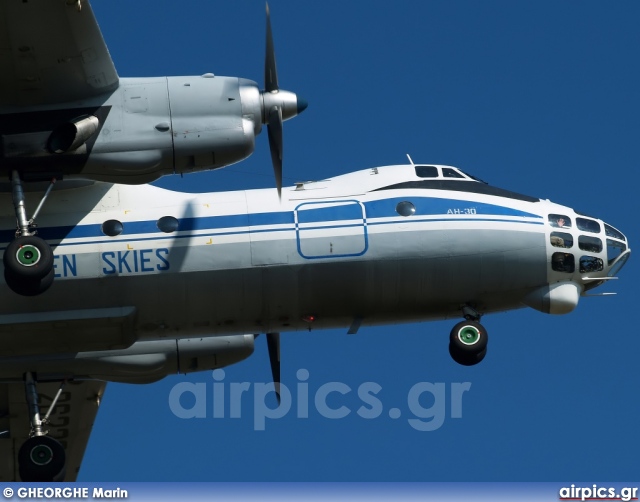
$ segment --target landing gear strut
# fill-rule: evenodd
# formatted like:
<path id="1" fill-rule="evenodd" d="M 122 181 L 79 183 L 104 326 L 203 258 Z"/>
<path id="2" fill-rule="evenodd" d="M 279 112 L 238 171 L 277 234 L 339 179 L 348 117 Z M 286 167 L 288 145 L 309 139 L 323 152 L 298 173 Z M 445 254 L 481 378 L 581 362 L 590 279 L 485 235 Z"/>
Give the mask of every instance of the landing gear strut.
<path id="1" fill-rule="evenodd" d="M 36 383 L 31 372 L 28 372 L 25 377 L 25 388 L 31 426 L 30 438 L 21 446 L 18 455 L 19 472 L 22 482 L 52 482 L 64 480 L 66 456 L 63 446 L 56 440 L 46 435 L 48 431 L 43 429 L 43 425 L 47 424 L 51 412 L 54 408 L 62 390 L 62 385 L 51 405 L 48 412 L 44 419 L 40 419 L 40 412 L 36 387 Z"/>
<path id="2" fill-rule="evenodd" d="M 53 282 L 54 276 L 53 261 L 53 253 L 50 246 L 42 239 L 36 236 L 34 221 L 48 195 L 53 187 L 54 179 L 50 185 L 31 219 L 27 219 L 24 193 L 20 176 L 17 171 L 12 171 L 12 193 L 17 222 L 16 238 L 9 245 L 4 253 L 3 259 L 5 280 L 8 286 L 15 292 L 24 296 L 35 296 L 47 290 Z"/>
<path id="3" fill-rule="evenodd" d="M 469 366 L 477 364 L 483 360 L 486 354 L 487 349 L 488 335 L 486 329 L 479 323 L 480 315 L 476 310 L 467 305 L 463 309 L 463 313 L 465 320 L 455 325 L 451 331 L 450 335 L 449 352 L 454 361 L 462 365 Z"/>

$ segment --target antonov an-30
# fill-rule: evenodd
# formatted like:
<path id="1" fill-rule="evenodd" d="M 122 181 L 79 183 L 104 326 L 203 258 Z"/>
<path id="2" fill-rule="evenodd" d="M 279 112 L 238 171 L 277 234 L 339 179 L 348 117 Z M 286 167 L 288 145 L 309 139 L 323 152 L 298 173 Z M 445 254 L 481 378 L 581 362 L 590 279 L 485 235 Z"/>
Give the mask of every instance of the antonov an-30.
<path id="1" fill-rule="evenodd" d="M 456 362 L 470 367 L 485 358 L 488 336 L 479 319 L 485 314 L 528 306 L 551 315 L 572 312 L 581 296 L 616 276 L 630 255 L 629 243 L 620 231 L 600 220 L 555 203 L 493 187 L 453 167 L 413 163 L 367 169 L 329 179 L 281 188 L 282 120 L 296 115 L 306 105 L 293 94 L 278 90 L 269 26 L 264 90 L 247 80 L 209 75 L 150 79 L 118 79 L 88 3 L 76 0 L 13 0 L 0 3 L 0 56 L 0 168 L 7 181 L 0 197 L 0 238 L 5 274 L 0 315 L 0 481 L 75 480 L 106 382 L 149 383 L 171 374 L 210 370 L 239 362 L 252 354 L 256 334 L 266 334 L 276 390 L 279 385 L 279 332 L 340 327 L 353 334 L 366 325 L 459 318 L 449 336 L 449 353 Z M 164 174 L 220 167 L 249 156 L 263 123 L 268 124 L 277 189 L 187 194 L 132 183 L 148 182 Z M 45 193 L 46 204 L 28 204 L 55 177 L 56 189 Z"/>

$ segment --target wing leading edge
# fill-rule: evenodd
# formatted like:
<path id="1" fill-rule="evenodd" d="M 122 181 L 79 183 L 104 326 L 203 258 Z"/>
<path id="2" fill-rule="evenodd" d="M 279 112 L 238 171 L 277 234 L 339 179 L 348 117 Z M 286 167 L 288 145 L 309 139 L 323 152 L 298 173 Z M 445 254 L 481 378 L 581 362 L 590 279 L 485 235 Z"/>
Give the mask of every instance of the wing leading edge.
<path id="1" fill-rule="evenodd" d="M 120 81 L 88 0 L 8 0 L 0 2 L 0 106 L 11 107 L 46 105 L 83 99 L 116 89 Z"/>

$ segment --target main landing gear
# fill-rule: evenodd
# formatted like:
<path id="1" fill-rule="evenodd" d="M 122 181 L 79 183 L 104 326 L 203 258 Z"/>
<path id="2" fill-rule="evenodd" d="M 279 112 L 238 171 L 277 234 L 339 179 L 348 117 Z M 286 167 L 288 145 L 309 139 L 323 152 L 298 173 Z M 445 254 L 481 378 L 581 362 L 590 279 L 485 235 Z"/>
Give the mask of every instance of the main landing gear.
<path id="1" fill-rule="evenodd" d="M 41 421 L 35 380 L 32 373 L 28 372 L 25 377 L 25 388 L 31 426 L 30 437 L 21 447 L 18 454 L 18 464 L 20 477 L 23 482 L 48 482 L 63 481 L 65 476 L 66 453 L 63 446 L 56 440 L 46 435 L 49 432 L 43 429 L 43 425 L 47 425 L 50 414 L 53 410 L 62 391 L 62 384 L 46 415 Z"/>
<path id="2" fill-rule="evenodd" d="M 462 311 L 466 321 L 460 322 L 453 327 L 450 334 L 449 352 L 454 361 L 462 365 L 469 366 L 477 364 L 483 360 L 486 354 L 487 349 L 488 335 L 486 329 L 479 323 L 480 315 L 476 310 L 469 306 L 465 306 Z"/>
<path id="3" fill-rule="evenodd" d="M 42 293 L 50 287 L 54 279 L 54 262 L 52 249 L 44 240 L 35 235 L 35 219 L 55 183 L 55 178 L 51 183 L 31 219 L 27 219 L 24 193 L 20 176 L 17 171 L 12 171 L 12 193 L 17 222 L 16 238 L 5 249 L 3 259 L 5 280 L 7 284 L 15 293 L 25 296 L 34 296 Z"/>

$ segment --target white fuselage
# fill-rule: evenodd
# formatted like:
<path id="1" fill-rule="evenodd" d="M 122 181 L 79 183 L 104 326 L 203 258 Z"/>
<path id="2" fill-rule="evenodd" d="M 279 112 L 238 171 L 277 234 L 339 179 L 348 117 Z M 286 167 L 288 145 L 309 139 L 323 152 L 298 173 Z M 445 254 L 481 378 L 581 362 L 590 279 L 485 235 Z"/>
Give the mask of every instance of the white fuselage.
<path id="1" fill-rule="evenodd" d="M 41 327 L 57 343 L 42 343 L 43 351 L 65 352 L 124 348 L 141 341 L 329 328 L 461 317 L 461 308 L 468 304 L 483 314 L 529 306 L 551 313 L 566 313 L 576 306 L 578 295 L 595 284 L 594 278 L 606 278 L 615 260 L 608 259 L 604 222 L 589 218 L 600 227 L 600 233 L 579 231 L 575 221 L 582 217 L 569 208 L 493 188 L 468 178 L 444 179 L 441 166 L 438 178 L 420 178 L 412 165 L 371 169 L 284 189 L 280 201 L 274 189 L 196 194 L 177 193 L 155 187 L 100 184 L 53 192 L 39 221 L 39 234 L 54 247 L 56 280 L 50 290 L 37 297 L 23 298 L 5 288 L 0 309 L 0 336 L 5 356 L 40 353 L 29 335 L 29 322 L 38 334 Z M 3 242 L 9 242 L 15 226 L 8 199 L 1 207 L 7 208 L 2 220 Z M 573 271 L 557 267 L 558 252 L 575 255 Z M 603 243 L 600 250 L 582 247 L 583 235 Z M 570 228 L 554 228 L 556 214 L 569 219 Z M 625 260 L 629 250 L 622 235 L 620 256 Z M 588 255 L 589 271 L 580 265 L 582 256 Z"/>

